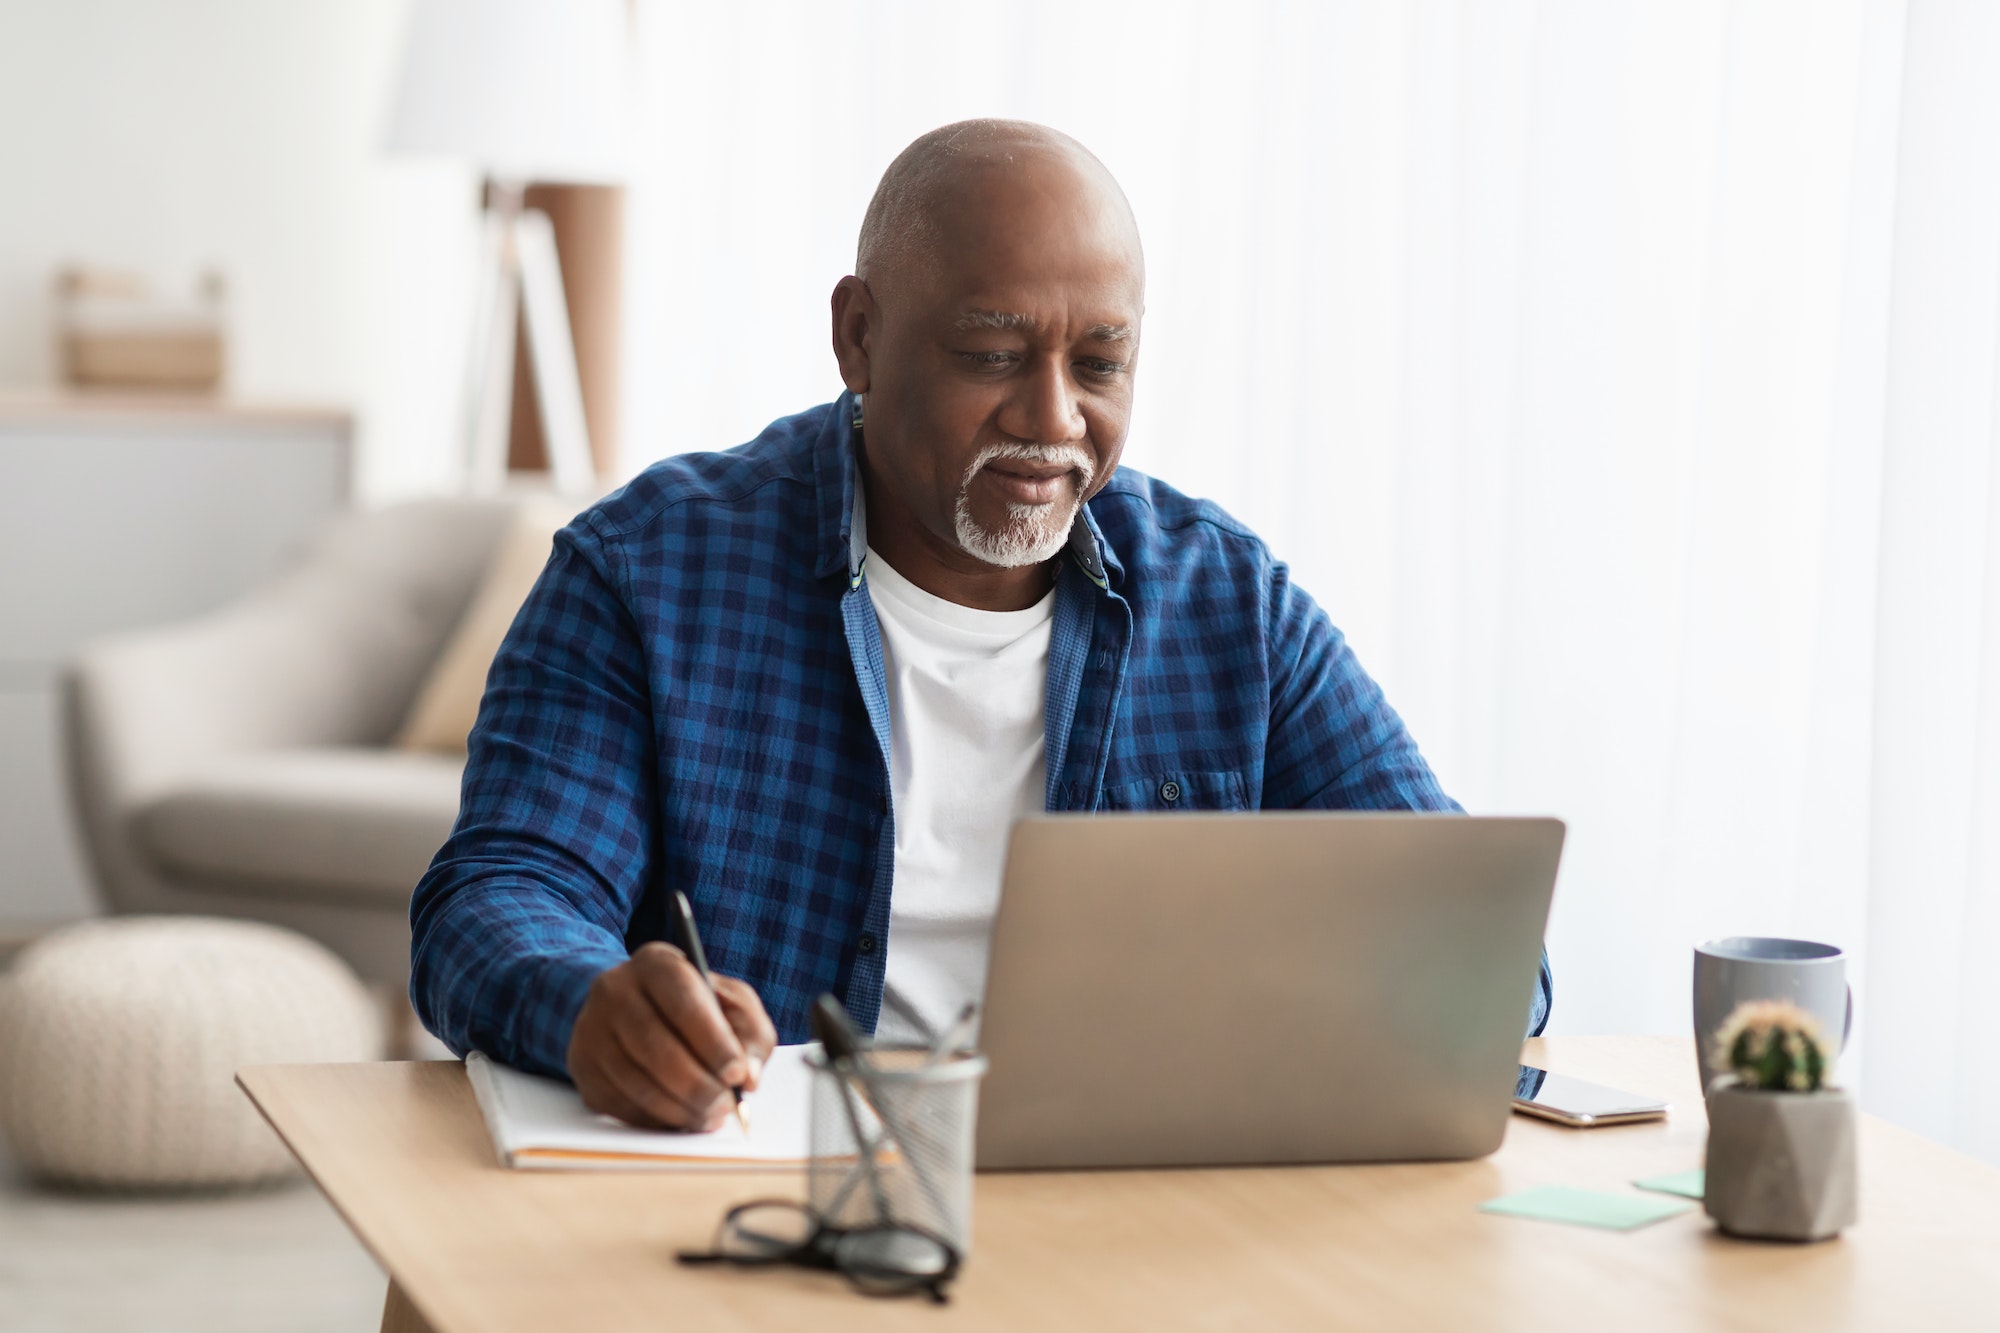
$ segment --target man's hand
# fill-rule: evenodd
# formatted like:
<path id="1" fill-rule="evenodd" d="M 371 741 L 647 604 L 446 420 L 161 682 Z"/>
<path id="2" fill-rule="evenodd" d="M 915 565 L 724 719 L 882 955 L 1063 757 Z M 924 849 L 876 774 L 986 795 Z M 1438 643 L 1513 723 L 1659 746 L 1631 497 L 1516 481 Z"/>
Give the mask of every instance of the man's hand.
<path id="1" fill-rule="evenodd" d="M 776 1033 L 755 991 L 741 980 L 716 974 L 712 994 L 693 964 L 674 946 L 652 941 L 595 979 L 574 1027 L 567 1052 L 568 1070 L 586 1106 L 640 1127 L 707 1131 L 719 1128 L 733 1106 L 732 1088 L 753 1089 L 776 1042 Z"/>

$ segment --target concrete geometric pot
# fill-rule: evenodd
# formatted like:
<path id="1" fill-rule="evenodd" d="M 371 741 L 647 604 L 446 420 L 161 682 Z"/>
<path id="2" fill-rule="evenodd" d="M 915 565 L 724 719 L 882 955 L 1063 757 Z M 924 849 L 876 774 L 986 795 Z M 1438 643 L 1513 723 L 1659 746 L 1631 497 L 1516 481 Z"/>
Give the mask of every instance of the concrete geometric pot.
<path id="1" fill-rule="evenodd" d="M 1714 1080 L 1707 1098 L 1709 1124 L 1704 1209 L 1724 1231 L 1741 1237 L 1809 1241 L 1829 1238 L 1856 1220 L 1856 1129 L 1853 1103 L 1846 1090 L 1826 1089 L 1810 1092 L 1748 1090 L 1731 1074 Z"/>

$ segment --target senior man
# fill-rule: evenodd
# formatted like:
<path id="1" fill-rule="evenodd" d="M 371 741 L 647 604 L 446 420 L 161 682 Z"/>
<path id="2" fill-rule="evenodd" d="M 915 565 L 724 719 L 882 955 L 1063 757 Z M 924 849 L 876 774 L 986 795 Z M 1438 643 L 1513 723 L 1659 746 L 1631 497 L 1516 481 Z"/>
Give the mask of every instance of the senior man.
<path id="1" fill-rule="evenodd" d="M 833 347 L 847 392 L 725 453 L 669 457 L 571 523 L 498 654 L 472 736 L 459 822 L 414 894 L 411 996 L 420 1016 L 448 1045 L 573 1080 L 588 1105 L 636 1124 L 712 1128 L 778 1040 L 806 1040 L 810 1001 L 832 990 L 860 1024 L 887 1039 L 922 1040 L 981 994 L 1009 824 L 1030 811 L 1353 808 L 1456 810 L 1328 618 L 1249 530 L 1214 506 L 1119 466 L 1134 394 L 1145 286 L 1140 241 L 1127 201 L 1105 168 L 1073 139 L 1028 123 L 975 120 L 923 135 L 888 168 L 862 222 L 856 270 L 832 292 Z M 670 943 L 665 901 L 675 888 L 691 898 L 717 978 L 713 995 Z M 1540 1031 L 1551 993 L 1546 963 L 1527 1027 Z"/>

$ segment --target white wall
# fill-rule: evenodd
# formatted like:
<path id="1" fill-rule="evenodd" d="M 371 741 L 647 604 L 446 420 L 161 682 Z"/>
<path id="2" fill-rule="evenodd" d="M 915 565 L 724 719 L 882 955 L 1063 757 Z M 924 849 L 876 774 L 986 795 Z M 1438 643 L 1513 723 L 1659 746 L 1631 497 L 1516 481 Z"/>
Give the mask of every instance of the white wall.
<path id="1" fill-rule="evenodd" d="M 476 190 L 469 174 L 443 163 L 393 160 L 379 148 L 400 46 L 401 0 L 0 0 L 0 384 L 46 383 L 56 374 L 49 332 L 51 273 L 67 260 L 143 270 L 169 286 L 185 285 L 203 265 L 219 265 L 231 284 L 229 387 L 245 396 L 327 401 L 354 408 L 359 418 L 358 488 L 370 500 L 436 489 L 448 482 L 466 328 Z"/>
<path id="2" fill-rule="evenodd" d="M 1871 1110 L 2000 1163 L 2000 1066 L 1983 1054 L 2000 1008 L 2000 454 L 2000 5 L 1866 0 L 1258 0 L 1099 0 L 1077 41 L 1071 5 L 1024 0 L 997 33 L 982 11 L 915 0 L 761 0 L 724 6 L 650 0 L 638 9 L 646 79 L 630 258 L 628 461 L 744 440 L 767 420 L 837 392 L 825 311 L 875 175 L 915 132 L 967 115 L 1021 115 L 1076 132 L 1129 191 L 1148 249 L 1148 314 L 1128 461 L 1221 502 L 1265 536 L 1348 633 L 1451 791 L 1475 811 L 1560 813 L 1570 829 L 1550 927 L 1557 1032 L 1688 1032 L 1691 945 L 1739 932 L 1827 939 L 1850 951 L 1857 1027 L 1840 1072 Z"/>

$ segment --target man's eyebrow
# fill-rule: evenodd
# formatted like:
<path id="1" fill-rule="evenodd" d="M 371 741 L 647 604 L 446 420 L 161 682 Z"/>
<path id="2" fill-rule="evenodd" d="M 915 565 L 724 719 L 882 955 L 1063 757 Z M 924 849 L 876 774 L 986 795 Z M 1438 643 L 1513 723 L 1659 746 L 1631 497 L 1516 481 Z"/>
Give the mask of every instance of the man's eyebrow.
<path id="1" fill-rule="evenodd" d="M 953 323 L 953 329 L 962 332 L 998 330 L 1007 331 L 1033 332 L 1039 327 L 1038 322 L 1026 313 L 976 309 L 963 312 Z M 1124 324 L 1100 323 L 1086 330 L 1085 340 L 1103 342 L 1123 342 L 1131 337 L 1132 327 Z"/>
<path id="2" fill-rule="evenodd" d="M 1035 319 L 1024 313 L 974 309 L 963 312 L 954 322 L 954 329 L 965 332 L 987 330 L 1032 332 L 1037 327 Z"/>

